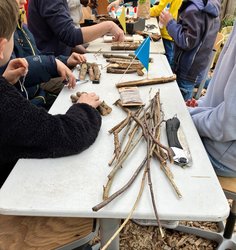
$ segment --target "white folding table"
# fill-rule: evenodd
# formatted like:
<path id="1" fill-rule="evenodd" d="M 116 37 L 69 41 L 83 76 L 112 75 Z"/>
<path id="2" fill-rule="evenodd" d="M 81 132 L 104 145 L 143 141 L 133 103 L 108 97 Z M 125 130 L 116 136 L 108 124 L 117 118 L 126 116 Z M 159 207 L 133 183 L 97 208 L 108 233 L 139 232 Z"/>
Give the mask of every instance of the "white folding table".
<path id="1" fill-rule="evenodd" d="M 102 201 L 103 186 L 107 180 L 107 176 L 111 170 L 108 164 L 113 154 L 113 136 L 108 133 L 109 129 L 125 118 L 126 114 L 112 104 L 120 97 L 114 84 L 121 81 L 121 75 L 107 74 L 105 67 L 102 72 L 100 85 L 90 83 L 78 84 L 74 90 L 70 90 L 65 87 L 58 97 L 50 111 L 51 114 L 65 113 L 71 104 L 70 95 L 78 91 L 96 92 L 113 109 L 111 114 L 102 118 L 102 125 L 101 130 L 94 144 L 88 149 L 77 155 L 53 159 L 23 159 L 19 160 L 0 191 L 0 213 L 14 215 L 74 217 L 88 217 L 101 219 L 102 245 L 108 239 L 122 218 L 126 218 L 134 203 L 140 186 L 141 174 L 128 190 L 105 207 L 97 212 L 92 212 L 92 207 L 96 205 Z M 170 166 L 173 173 L 175 182 L 182 194 L 182 199 L 178 198 L 166 177 L 159 167 L 158 161 L 152 159 L 151 166 L 154 192 L 157 204 L 157 209 L 161 220 L 166 220 L 174 224 L 179 220 L 206 221 L 222 221 L 228 216 L 229 206 L 198 134 L 186 107 L 176 82 L 163 84 L 139 87 L 140 93 L 145 104 L 159 89 L 162 106 L 166 119 L 177 115 L 181 122 L 181 126 L 189 146 L 193 162 L 191 167 L 184 169 L 175 165 Z M 125 184 L 146 154 L 146 149 L 143 142 L 127 160 L 117 174 L 112 185 L 111 192 L 115 191 Z M 145 189 L 137 208 L 132 216 L 136 219 L 155 219 L 151 202 L 150 194 L 146 183 Z M 152 55 L 154 63 L 150 65 L 149 78 L 173 75 L 165 56 L 160 54 Z M 89 62 L 96 62 L 105 65 L 105 60 L 100 56 L 96 57 L 90 53 L 87 57 Z M 140 79 L 136 74 L 124 75 L 122 81 Z M 165 129 L 163 124 L 161 141 L 167 145 Z M 118 239 L 108 249 L 119 249 Z"/>

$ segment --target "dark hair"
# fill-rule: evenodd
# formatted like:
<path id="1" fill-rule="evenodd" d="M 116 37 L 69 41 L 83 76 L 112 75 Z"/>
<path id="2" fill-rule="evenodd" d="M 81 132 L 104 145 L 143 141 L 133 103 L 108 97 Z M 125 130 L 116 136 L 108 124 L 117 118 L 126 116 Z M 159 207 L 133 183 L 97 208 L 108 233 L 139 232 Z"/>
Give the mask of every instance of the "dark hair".
<path id="1" fill-rule="evenodd" d="M 9 40 L 11 37 L 16 28 L 18 17 L 18 12 L 19 8 L 17 3 L 16 0 L 0 0 L 0 38 L 5 38 Z"/>

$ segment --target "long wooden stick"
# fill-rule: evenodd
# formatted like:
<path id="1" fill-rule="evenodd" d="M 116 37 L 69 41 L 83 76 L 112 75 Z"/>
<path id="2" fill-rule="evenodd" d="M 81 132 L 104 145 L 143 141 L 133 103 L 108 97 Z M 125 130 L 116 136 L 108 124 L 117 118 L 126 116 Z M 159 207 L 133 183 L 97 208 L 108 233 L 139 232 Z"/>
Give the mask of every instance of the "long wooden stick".
<path id="1" fill-rule="evenodd" d="M 129 181 L 120 189 L 103 201 L 92 208 L 93 211 L 97 211 L 99 210 L 108 204 L 117 197 L 130 187 L 131 185 L 134 181 L 140 172 L 143 168 L 147 160 L 147 157 L 146 157 L 136 170 Z"/>
<path id="2" fill-rule="evenodd" d="M 116 84 L 117 89 L 118 88 L 123 87 L 140 86 L 143 86 L 157 84 L 162 84 L 174 81 L 176 80 L 176 76 L 174 73 L 174 75 L 169 77 L 165 77 L 149 79 L 137 80 L 133 81 L 123 82 Z"/>
<path id="3" fill-rule="evenodd" d="M 135 202 L 129 214 L 125 220 L 115 233 L 113 235 L 107 243 L 103 246 L 101 250 L 106 250 L 107 248 L 111 243 L 117 236 L 120 232 L 125 226 L 132 216 L 134 211 L 135 210 L 142 195 L 144 188 L 145 184 L 145 180 L 147 173 L 147 169 L 145 168 L 141 184 L 139 192 Z"/>

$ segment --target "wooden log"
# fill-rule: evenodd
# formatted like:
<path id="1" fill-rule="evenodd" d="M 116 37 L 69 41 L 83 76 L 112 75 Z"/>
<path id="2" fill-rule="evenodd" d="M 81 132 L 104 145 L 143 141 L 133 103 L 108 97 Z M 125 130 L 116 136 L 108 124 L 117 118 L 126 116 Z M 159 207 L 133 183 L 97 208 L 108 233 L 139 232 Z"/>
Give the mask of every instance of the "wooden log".
<path id="1" fill-rule="evenodd" d="M 86 72 L 87 74 L 88 67 L 87 63 L 83 63 L 82 62 L 80 71 L 79 75 L 79 79 L 81 80 L 85 80 Z"/>
<path id="2" fill-rule="evenodd" d="M 93 81 L 95 80 L 95 76 L 94 71 L 92 64 L 89 64 L 88 67 L 88 71 L 90 80 Z"/>
<path id="3" fill-rule="evenodd" d="M 111 64 L 107 67 L 119 68 L 124 69 L 128 69 L 126 68 L 131 69 L 142 69 L 144 68 L 142 64 L 141 63 L 135 64 L 133 64 L 125 62 L 115 62 Z"/>
<path id="4" fill-rule="evenodd" d="M 135 50 L 139 47 L 140 43 L 139 43 L 135 42 L 137 43 L 131 42 L 133 43 L 123 42 L 113 42 L 111 48 L 111 50 Z"/>
<path id="5" fill-rule="evenodd" d="M 131 59 L 132 61 L 133 57 L 131 56 L 118 55 L 110 54 L 103 54 L 103 57 L 106 58 L 115 58 L 126 59 L 130 60 Z"/>
<path id="6" fill-rule="evenodd" d="M 92 65 L 95 77 L 95 80 L 100 80 L 101 72 L 99 68 L 97 63 L 93 63 Z"/>
<path id="7" fill-rule="evenodd" d="M 169 77 L 154 78 L 150 79 L 137 80 L 133 81 L 124 82 L 116 84 L 117 89 L 118 88 L 123 87 L 140 86 L 150 85 L 157 84 L 161 84 L 171 82 L 177 79 L 175 74 Z"/>
<path id="8" fill-rule="evenodd" d="M 137 69 L 128 69 L 126 72 L 126 69 L 122 69 L 118 68 L 108 67 L 107 69 L 107 73 L 120 74 L 124 74 L 124 73 L 128 74 L 137 72 Z"/>

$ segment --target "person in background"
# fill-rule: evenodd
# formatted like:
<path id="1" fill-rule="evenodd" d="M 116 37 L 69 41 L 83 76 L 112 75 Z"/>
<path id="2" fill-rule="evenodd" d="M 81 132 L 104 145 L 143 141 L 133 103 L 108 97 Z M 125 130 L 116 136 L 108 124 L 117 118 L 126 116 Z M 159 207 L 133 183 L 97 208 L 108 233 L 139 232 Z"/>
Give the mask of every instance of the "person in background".
<path id="1" fill-rule="evenodd" d="M 73 20 L 74 25 L 78 27 L 79 29 L 80 27 L 80 21 L 81 21 L 83 16 L 82 9 L 82 5 L 80 1 L 81 0 L 67 0 L 68 5 L 69 9 L 70 15 Z"/>
<path id="2" fill-rule="evenodd" d="M 118 9 L 118 7 L 122 4 L 123 4 L 127 3 L 132 2 L 134 7 L 138 6 L 137 5 L 138 0 L 114 0 L 116 1 L 112 1 L 109 5 L 108 4 L 107 11 L 110 12 L 112 8 Z"/>
<path id="3" fill-rule="evenodd" d="M 160 13 L 164 10 L 167 5 L 170 4 L 169 12 L 172 16 L 174 20 L 177 20 L 178 15 L 178 11 L 181 5 L 183 0 L 160 0 L 159 4 L 158 5 L 154 5 L 150 10 L 150 16 L 153 17 L 159 17 Z M 173 38 L 169 35 L 167 30 L 165 26 L 162 27 L 164 28 L 160 28 L 161 35 L 162 37 L 167 59 L 169 63 L 172 67 L 173 64 L 174 50 L 174 42 Z"/>
<path id="4" fill-rule="evenodd" d="M 205 96 L 201 97 L 198 101 L 194 100 L 189 100 L 187 103 L 188 106 L 195 106 L 189 109 L 194 123 L 202 140 L 217 175 L 229 177 L 236 177 L 236 166 L 235 162 L 236 156 L 236 135 L 235 131 L 236 117 L 235 101 L 236 93 L 236 83 L 235 85 L 236 73 L 236 25 L 235 23 L 230 37 L 224 46 L 216 65 L 212 79 Z"/>
<path id="5" fill-rule="evenodd" d="M 92 15 L 93 15 L 97 16 L 98 14 L 97 8 L 98 6 L 97 0 L 90 0 L 88 4 L 88 5 L 91 9 L 92 11 Z"/>
<path id="6" fill-rule="evenodd" d="M 99 132 L 101 125 L 101 117 L 99 113 L 96 109 L 101 102 L 95 93 L 83 93 L 76 104 L 72 105 L 65 114 L 51 115 L 44 108 L 39 108 L 32 104 L 18 92 L 14 85 L 22 76 L 26 75 L 29 70 L 27 61 L 21 58 L 17 58 L 10 61 L 5 71 L 0 77 L 0 115 L 1 119 L 0 128 L 0 186 L 2 185 L 19 158 L 54 158 L 77 154 L 88 148 L 95 140 Z M 0 32 L 0 65 L 4 65 L 8 62 L 13 50 L 13 36 L 18 18 L 18 6 L 16 1 L 8 0 L 0 0 L 0 21 L 1 25 Z M 58 69 L 62 66 L 59 62 Z"/>
<path id="7" fill-rule="evenodd" d="M 73 22 L 76 27 L 80 28 L 80 23 L 83 19 L 83 10 L 82 12 L 83 5 L 82 5 L 80 0 L 67 0 L 68 5 L 71 18 L 73 19 Z M 73 48 L 72 49 L 73 52 L 77 52 L 78 53 L 83 54 L 87 52 L 86 49 L 88 45 L 89 44 L 85 44 L 81 45 L 78 45 Z M 84 2 L 83 0 L 82 2 Z M 87 3 L 86 4 L 87 6 Z"/>
<path id="8" fill-rule="evenodd" d="M 177 22 L 173 17 L 170 12 L 161 12 L 159 19 L 166 27 L 169 34 L 173 39 L 175 43 L 174 54 L 174 63 L 173 70 L 177 77 L 177 82 L 185 101 L 191 99 L 193 90 L 195 85 L 200 83 L 204 77 L 205 71 L 209 63 L 215 40 L 220 27 L 220 0 L 190 0 L 188 1 L 184 1 L 179 11 L 179 17 Z"/>
<path id="9" fill-rule="evenodd" d="M 124 41 L 124 32 L 114 22 L 110 21 L 106 21 L 92 26 L 84 27 L 78 29 L 73 23 L 73 21 L 70 15 L 67 0 L 56 0 L 52 1 L 44 0 L 30 0 L 28 8 L 28 26 L 30 30 L 33 34 L 35 38 L 38 48 L 43 52 L 54 52 L 55 56 L 62 55 L 69 56 L 71 53 L 71 48 L 84 43 L 90 42 L 108 33 L 112 33 L 114 41 Z"/>

